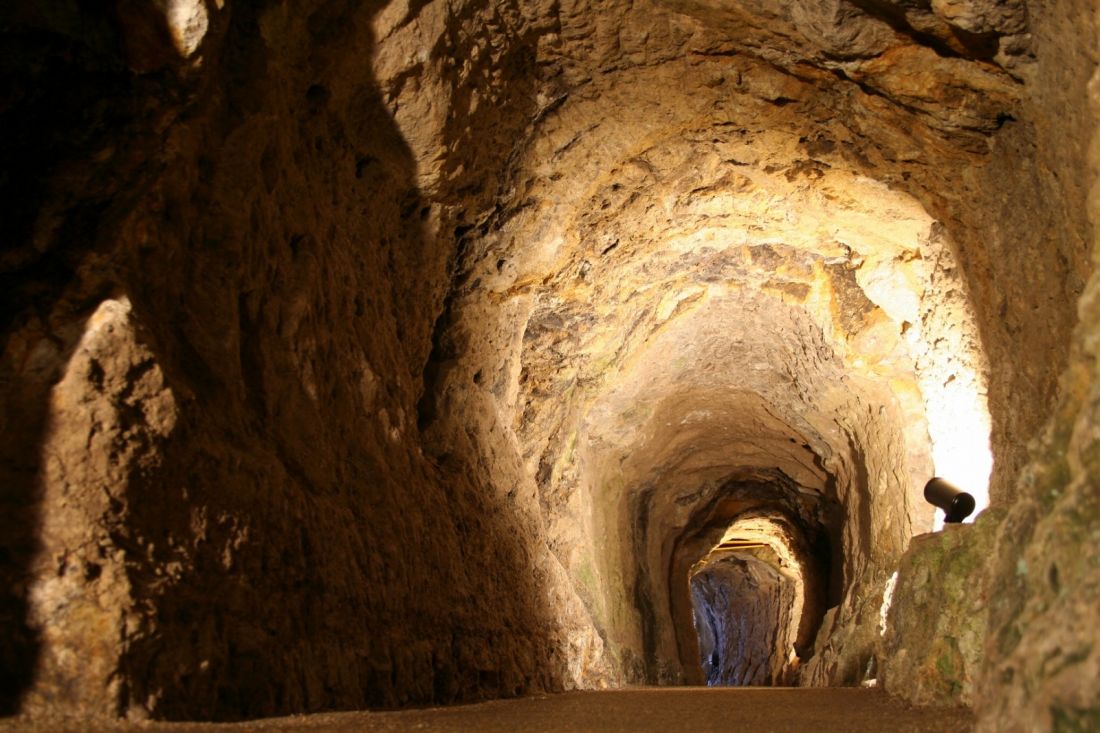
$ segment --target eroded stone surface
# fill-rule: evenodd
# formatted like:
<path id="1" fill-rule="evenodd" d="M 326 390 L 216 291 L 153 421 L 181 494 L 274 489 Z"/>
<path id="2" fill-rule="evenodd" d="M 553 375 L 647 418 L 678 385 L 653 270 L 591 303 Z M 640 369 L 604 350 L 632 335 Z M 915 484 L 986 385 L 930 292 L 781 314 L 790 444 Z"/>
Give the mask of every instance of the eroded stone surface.
<path id="1" fill-rule="evenodd" d="M 696 622 L 702 636 L 709 636 L 712 640 L 701 648 L 704 672 L 709 685 L 783 685 L 790 681 L 791 671 L 787 665 L 793 646 L 784 632 L 789 628 L 786 617 L 795 601 L 793 583 L 788 581 L 768 563 L 753 559 L 729 559 L 711 564 L 692 577 L 693 602 L 696 608 Z"/>
<path id="2" fill-rule="evenodd" d="M 944 531 L 915 538 L 900 566 L 895 589 L 884 602 L 889 604 L 879 663 L 879 677 L 887 691 L 915 704 L 972 705 L 984 657 L 984 643 L 990 597 L 982 572 L 995 542 L 998 516 L 988 511 L 976 525 L 947 526 Z"/>
<path id="3" fill-rule="evenodd" d="M 641 2 L 314 2 L 293 6 L 229 2 L 122 4 L 112 15 L 56 2 L 3 10 L 4 74 L 12 90 L 0 110 L 7 237 L 0 259 L 3 326 L 4 642 L 5 704 L 131 717 L 222 718 L 330 708 L 448 702 L 536 690 L 692 679 L 679 629 L 688 568 L 748 509 L 744 483 L 773 488 L 770 506 L 807 522 L 828 546 L 821 632 L 797 643 L 803 684 L 858 684 L 878 652 L 881 591 L 914 534 L 932 526 L 919 490 L 934 468 L 988 473 L 986 433 L 992 425 L 993 500 L 1009 507 L 987 583 L 996 596 L 975 702 L 987 727 L 1088 720 L 1094 632 L 1086 628 L 1095 571 L 1079 548 L 1091 530 L 1091 300 L 1087 300 L 1055 423 L 1021 484 L 1026 446 L 1054 405 L 1091 244 L 1084 200 L 1096 170 L 1082 164 L 1095 117 L 1080 100 L 1097 61 L 1093 8 L 1082 2 L 657 0 Z M 82 341 L 90 317 L 126 311 L 114 342 Z M 895 679 L 924 674 L 912 624 L 890 643 L 911 652 Z M 911 588 L 903 572 L 901 598 L 957 597 L 957 586 Z"/>
<path id="4" fill-rule="evenodd" d="M 1012 496 L 995 515 L 979 520 L 977 536 L 958 538 L 960 558 L 984 557 L 985 563 L 970 571 L 965 562 L 943 575 L 944 587 L 933 585 L 916 593 L 943 598 L 948 635 L 960 639 L 959 630 L 969 637 L 945 678 L 961 688 L 961 700 L 971 696 L 983 731 L 1089 729 L 1097 725 L 1095 632 L 1086 630 L 1086 618 L 1095 618 L 1095 542 L 1089 539 L 1100 517 L 1093 496 L 1095 469 L 1086 458 L 1096 418 L 1091 394 L 1095 364 L 1091 352 L 1097 320 L 1091 313 L 1094 276 L 1078 304 L 1080 320 L 1072 340 L 1069 368 L 1062 374 L 1059 399 L 1041 436 L 1027 445 L 1006 446 L 999 456 L 1001 473 L 1013 476 L 1015 466 L 1031 461 L 1001 498 Z M 1024 237 L 1028 249 L 1044 239 L 1046 249 L 1061 252 L 1091 250 L 1095 257 L 1095 194 L 1085 195 L 1096 186 L 1096 94 L 1084 95 L 1090 77 L 1095 80 L 1097 31 L 1095 8 L 1080 4 L 1030 4 L 1038 58 L 1034 79 L 1043 80 L 1023 108 L 1025 122 L 1033 132 L 1034 155 L 1026 156 L 1019 187 L 1034 191 L 1032 200 L 1052 202 L 1030 214 L 1018 208 L 992 233 L 996 237 L 1028 216 L 1042 217 L 1072 200 L 1064 215 L 1071 226 L 1039 227 L 1036 235 Z M 1077 288 L 1090 271 L 1086 262 L 1076 262 L 1068 271 L 1059 263 L 1024 275 L 1023 281 L 1048 278 L 1030 297 L 1042 300 Z M 1024 409 L 995 416 L 993 440 L 1038 422 L 1044 411 Z M 991 390 L 991 404 L 1002 402 L 999 393 L 1015 373 L 1027 373 L 1051 395 L 1053 388 L 1036 363 L 1005 360 L 1006 380 Z M 1040 335 L 1007 315 L 1009 330 L 1023 337 L 1069 339 L 1065 329 Z M 937 640 L 920 644 L 920 635 L 908 635 L 927 665 L 937 660 Z M 924 690 L 940 696 L 945 690 L 940 679 L 926 674 Z M 1025 161 L 1055 159 L 1048 170 L 1060 172 L 1050 177 Z M 987 613 L 988 622 L 976 628 L 964 613 Z M 1077 91 L 1057 99 L 1049 95 L 1051 84 Z M 965 570 L 970 593 L 957 591 L 959 569 Z M 991 356 L 994 360 L 1007 343 L 989 339 Z M 1011 147 L 1020 143 L 1016 132 L 1001 141 Z M 1006 158 L 1002 153 L 990 171 L 995 171 Z M 979 294 L 975 302 L 989 302 Z M 976 650 L 972 634 L 978 632 Z"/>

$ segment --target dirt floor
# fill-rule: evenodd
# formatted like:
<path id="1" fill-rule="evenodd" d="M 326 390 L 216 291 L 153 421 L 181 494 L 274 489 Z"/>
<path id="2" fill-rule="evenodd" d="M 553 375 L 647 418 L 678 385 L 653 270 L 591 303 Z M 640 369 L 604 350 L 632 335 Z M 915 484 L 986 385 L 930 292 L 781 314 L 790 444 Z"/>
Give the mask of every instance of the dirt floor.
<path id="1" fill-rule="evenodd" d="M 179 723 L 91 724 L 87 722 L 34 721 L 11 718 L 0 720 L 0 733 L 28 732 L 91 733 L 126 731 L 157 733 L 236 733 L 240 731 L 309 731 L 313 733 L 416 731 L 539 733 L 553 731 L 589 731 L 635 733 L 685 731 L 700 733 L 711 731 L 846 733 L 891 731 L 895 733 L 954 733 L 972 730 L 974 721 L 968 711 L 908 707 L 877 690 L 855 689 L 693 688 L 637 688 L 617 691 L 565 693 L 463 706 L 386 712 L 356 712 L 328 713 L 225 724 Z"/>

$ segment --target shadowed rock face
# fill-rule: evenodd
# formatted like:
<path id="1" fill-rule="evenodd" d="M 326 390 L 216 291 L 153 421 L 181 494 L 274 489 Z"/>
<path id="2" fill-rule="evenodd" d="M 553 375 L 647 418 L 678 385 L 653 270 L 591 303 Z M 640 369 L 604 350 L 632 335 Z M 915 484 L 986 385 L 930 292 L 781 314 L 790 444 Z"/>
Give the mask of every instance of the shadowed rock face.
<path id="1" fill-rule="evenodd" d="M 876 668 L 890 690 L 925 701 L 973 703 L 989 730 L 1086 722 L 1096 715 L 1094 606 L 1093 332 L 1088 194 L 1096 173 L 1086 86 L 1097 65 L 1095 10 L 1084 0 L 480 2 L 117 3 L 108 11 L 52 0 L 2 12 L 0 196 L 7 226 L 0 257 L 0 412 L 2 695 L 5 708 L 99 716 L 222 719 L 336 708 L 435 703 L 634 682 L 855 684 Z M 934 523 L 919 490 L 934 472 L 992 496 L 978 527 L 908 545 Z M 761 547 L 730 554 L 721 543 L 752 535 Z M 882 592 L 901 564 L 891 608 Z"/>
<path id="2" fill-rule="evenodd" d="M 786 616 L 794 602 L 793 584 L 788 582 L 767 563 L 753 559 L 743 560 L 731 559 L 710 565 L 692 577 L 693 601 L 697 610 L 696 624 L 703 629 L 700 635 L 712 641 L 701 648 L 707 685 L 781 685 L 786 681 L 783 674 L 785 660 L 782 653 L 785 640 L 779 632 L 788 626 Z"/>
<path id="3" fill-rule="evenodd" d="M 680 643 L 700 664 L 707 685 L 794 685 L 801 679 L 800 660 L 810 657 L 827 606 L 836 608 L 841 578 L 833 578 L 829 536 L 828 515 L 821 507 L 808 508 L 802 498 L 791 494 L 789 485 L 745 482 L 727 492 L 743 505 L 736 518 L 727 528 L 719 516 L 710 515 L 708 524 L 722 528 L 721 540 L 689 570 L 692 622 L 698 643 Z M 690 545 L 682 545 L 677 549 L 690 551 Z"/>

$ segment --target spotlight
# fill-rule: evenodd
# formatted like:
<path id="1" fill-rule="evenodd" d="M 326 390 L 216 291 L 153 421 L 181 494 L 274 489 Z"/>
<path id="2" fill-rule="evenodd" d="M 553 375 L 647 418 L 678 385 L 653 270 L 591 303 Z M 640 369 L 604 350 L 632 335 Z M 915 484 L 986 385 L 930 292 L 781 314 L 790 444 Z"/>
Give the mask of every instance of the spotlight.
<path id="1" fill-rule="evenodd" d="M 943 478 L 935 477 L 928 481 L 924 488 L 924 496 L 927 501 L 945 512 L 945 523 L 960 523 L 974 511 L 976 503 L 974 497 L 958 488 Z"/>

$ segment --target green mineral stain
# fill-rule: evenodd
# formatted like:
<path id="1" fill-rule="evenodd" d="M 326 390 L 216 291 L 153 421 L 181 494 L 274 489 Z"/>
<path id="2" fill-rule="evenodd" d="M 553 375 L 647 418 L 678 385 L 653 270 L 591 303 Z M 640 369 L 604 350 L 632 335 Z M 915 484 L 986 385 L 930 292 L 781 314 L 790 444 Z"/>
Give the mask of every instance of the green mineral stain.
<path id="1" fill-rule="evenodd" d="M 935 665 L 941 679 L 947 685 L 954 686 L 958 678 L 965 668 L 963 661 L 960 655 L 957 640 L 950 636 L 944 636 L 936 646 L 940 648 L 936 658 Z"/>
<path id="2" fill-rule="evenodd" d="M 1022 577 L 1026 576 L 1028 572 L 1028 567 L 1026 559 L 1020 558 L 1016 564 L 1016 572 L 1017 576 Z"/>
<path id="3" fill-rule="evenodd" d="M 938 656 L 936 662 L 936 668 L 943 682 L 949 682 L 950 678 L 954 675 L 954 664 L 953 655 L 945 653 Z"/>
<path id="4" fill-rule="evenodd" d="M 597 587 L 594 574 L 592 568 L 587 562 L 581 565 L 578 571 L 578 578 L 581 584 L 594 591 Z"/>

